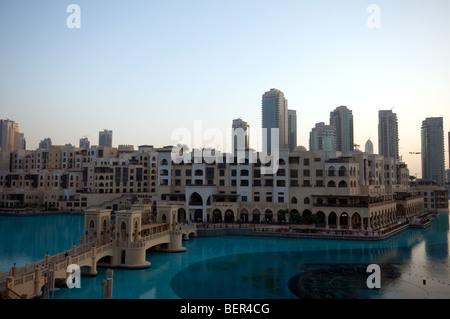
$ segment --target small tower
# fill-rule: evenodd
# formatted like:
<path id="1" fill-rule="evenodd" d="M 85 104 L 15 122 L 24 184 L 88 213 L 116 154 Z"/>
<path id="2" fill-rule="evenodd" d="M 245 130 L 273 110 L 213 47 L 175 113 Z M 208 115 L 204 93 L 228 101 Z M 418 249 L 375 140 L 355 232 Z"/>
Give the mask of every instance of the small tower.
<path id="1" fill-rule="evenodd" d="M 180 227 L 178 223 L 178 212 L 179 206 L 175 205 L 166 205 L 162 206 L 158 206 L 157 217 L 157 223 L 167 223 L 169 228 L 170 234 L 170 241 L 167 246 L 167 249 L 160 249 L 169 252 L 182 252 L 186 251 L 186 248 L 182 246 L 182 233 Z"/>
<path id="2" fill-rule="evenodd" d="M 142 221 L 142 210 L 123 210 L 116 212 L 115 234 L 116 233 L 114 257 L 114 264 L 122 267 L 135 268 L 147 268 L 152 265 L 146 260 L 146 251 L 142 245 L 141 239 Z"/>
<path id="3" fill-rule="evenodd" d="M 93 241 L 98 245 L 102 245 L 110 242 L 111 234 L 111 210 L 86 210 L 84 217 L 84 241 L 85 243 Z"/>
<path id="4" fill-rule="evenodd" d="M 374 149 L 373 144 L 370 139 L 370 137 L 365 144 L 365 153 L 370 154 L 370 155 L 374 154 Z"/>

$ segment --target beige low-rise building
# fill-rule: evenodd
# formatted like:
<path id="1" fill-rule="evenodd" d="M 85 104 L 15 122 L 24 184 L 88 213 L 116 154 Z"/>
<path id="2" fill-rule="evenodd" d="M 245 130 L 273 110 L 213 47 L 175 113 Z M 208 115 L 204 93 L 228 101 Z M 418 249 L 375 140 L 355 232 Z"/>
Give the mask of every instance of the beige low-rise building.
<path id="1" fill-rule="evenodd" d="M 21 151 L 2 153 L 2 168 L 7 158 L 20 160 L 12 170 L 0 172 L 0 208 L 43 207 L 47 209 L 83 211 L 90 207 L 120 210 L 136 202 L 154 205 L 179 205 L 178 218 L 183 221 L 268 223 L 290 223 L 307 222 L 326 229 L 372 230 L 381 228 L 424 212 L 423 193 L 413 192 L 409 186 L 409 172 L 406 164 L 394 159 L 375 154 L 355 151 L 343 156 L 339 151 L 310 151 L 298 146 L 294 151 L 280 150 L 273 162 L 266 163 L 265 154 L 248 149 L 238 154 L 214 154 L 213 160 L 202 156 L 206 153 L 194 150 L 190 153 L 184 153 L 181 161 L 174 154 L 172 147 L 155 148 L 150 145 L 144 145 L 135 150 L 132 146 L 124 145 L 117 148 L 93 146 L 88 149 L 81 149 L 66 145 L 37 150 L 33 152 Z"/>

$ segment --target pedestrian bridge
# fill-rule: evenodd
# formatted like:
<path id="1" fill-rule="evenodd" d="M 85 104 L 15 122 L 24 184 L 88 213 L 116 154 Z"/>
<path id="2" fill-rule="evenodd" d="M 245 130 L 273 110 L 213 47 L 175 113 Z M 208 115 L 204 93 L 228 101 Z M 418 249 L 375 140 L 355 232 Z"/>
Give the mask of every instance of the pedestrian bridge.
<path id="1" fill-rule="evenodd" d="M 0 274 L 0 297 L 11 299 L 26 299 L 37 298 L 41 296 L 43 287 L 54 287 L 55 280 L 64 282 L 71 273 L 67 273 L 67 268 L 72 264 L 79 266 L 83 273 L 93 276 L 97 276 L 97 266 L 101 266 L 113 268 L 128 268 L 133 269 L 148 268 L 152 265 L 146 259 L 146 250 L 151 249 L 170 252 L 182 252 L 187 250 L 182 245 L 182 240 L 197 235 L 196 224 L 186 225 L 188 224 L 179 225 L 176 219 L 178 206 L 166 206 L 158 207 L 158 213 L 151 212 L 151 207 L 141 206 L 132 208 L 132 210 L 116 212 L 115 218 L 111 219 L 111 210 L 89 210 L 85 212 L 84 223 L 84 236 L 80 238 L 80 246 L 74 246 L 69 250 L 53 256 L 47 254 L 43 259 L 19 268 L 15 265 L 7 272 Z"/>

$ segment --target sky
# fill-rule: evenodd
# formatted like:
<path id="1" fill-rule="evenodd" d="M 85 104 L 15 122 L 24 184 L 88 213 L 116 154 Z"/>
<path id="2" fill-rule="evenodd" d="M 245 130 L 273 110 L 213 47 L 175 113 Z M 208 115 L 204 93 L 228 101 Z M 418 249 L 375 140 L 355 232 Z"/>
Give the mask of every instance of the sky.
<path id="1" fill-rule="evenodd" d="M 50 137 L 55 145 L 71 144 L 77 146 L 81 137 L 88 137 L 92 145 L 98 145 L 98 132 L 104 129 L 113 130 L 113 147 L 123 144 L 164 146 L 177 144 L 180 139 L 173 139 L 174 129 L 184 128 L 193 133 L 201 123 L 200 133 L 210 128 L 226 133 L 235 118 L 241 118 L 249 123 L 251 142 L 261 133 L 261 94 L 275 87 L 285 93 L 290 109 L 297 110 L 298 144 L 308 148 L 310 130 L 319 122 L 329 123 L 330 112 L 342 104 L 353 110 L 355 143 L 364 146 L 369 137 L 378 151 L 378 110 L 392 109 L 398 115 L 400 154 L 413 175 L 421 176 L 420 155 L 408 154 L 420 151 L 420 130 L 422 121 L 428 117 L 443 117 L 446 146 L 446 165 L 448 169 L 448 136 L 450 115 L 450 0 L 392 0 L 388 1 L 336 0 L 303 1 L 299 0 L 144 0 L 116 1 L 52 0 L 0 0 L 0 118 L 14 120 L 25 135 L 28 149 L 37 149 L 40 140 Z M 200 134 L 199 139 L 207 144 L 207 140 Z M 72 10 L 71 4 L 76 4 L 79 10 Z"/>

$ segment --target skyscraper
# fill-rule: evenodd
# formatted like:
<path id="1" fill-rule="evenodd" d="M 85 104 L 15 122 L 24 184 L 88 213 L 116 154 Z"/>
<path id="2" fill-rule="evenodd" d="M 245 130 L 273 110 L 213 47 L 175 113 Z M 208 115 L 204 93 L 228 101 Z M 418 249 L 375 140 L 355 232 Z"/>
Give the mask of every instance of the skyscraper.
<path id="1" fill-rule="evenodd" d="M 284 98 L 284 93 L 277 89 L 272 89 L 264 93 L 262 97 L 262 126 L 263 130 L 266 129 L 267 134 L 263 138 L 263 151 L 268 152 L 272 151 L 272 143 L 272 134 L 271 129 L 278 129 L 278 149 L 288 149 L 288 101 Z"/>
<path id="2" fill-rule="evenodd" d="M 315 127 L 310 131 L 309 147 L 311 151 L 316 150 L 331 151 L 336 150 L 336 132 L 335 127 L 331 125 L 327 125 L 323 122 L 319 122 L 321 123 L 316 123 Z"/>
<path id="3" fill-rule="evenodd" d="M 234 153 L 235 154 L 236 154 L 238 149 L 242 150 L 244 149 L 248 149 L 249 147 L 249 126 L 247 122 L 242 120 L 241 118 L 237 118 L 239 119 L 234 119 L 232 125 L 232 139 L 233 137 L 232 144 L 232 149 Z"/>
<path id="4" fill-rule="evenodd" d="M 104 130 L 99 132 L 99 146 L 113 147 L 112 146 L 112 134 L 113 134 L 112 130 L 106 130 L 106 129 Z"/>
<path id="5" fill-rule="evenodd" d="M 4 120 L 2 119 L 0 122 L 0 146 L 1 150 L 7 151 L 11 151 L 18 150 L 20 145 L 18 124 L 13 121 L 8 119 Z"/>
<path id="6" fill-rule="evenodd" d="M 443 117 L 434 117 L 432 118 L 426 118 L 422 123 L 421 129 L 422 165 L 422 179 L 433 179 L 441 186 L 445 186 L 445 165 L 444 142 Z"/>
<path id="7" fill-rule="evenodd" d="M 291 152 L 292 151 L 296 148 L 297 144 L 297 119 L 296 110 L 294 110 L 288 109 L 288 148 Z"/>
<path id="8" fill-rule="evenodd" d="M 378 136 L 378 153 L 383 156 L 398 159 L 399 157 L 399 147 L 398 140 L 399 142 L 398 133 L 398 123 L 396 114 L 391 111 L 393 110 L 379 110 Z"/>
<path id="9" fill-rule="evenodd" d="M 330 112 L 330 125 L 334 126 L 336 130 L 336 150 L 341 151 L 344 155 L 354 150 L 354 144 L 353 121 L 353 116 L 352 111 L 345 106 L 338 106 L 334 111 Z"/>

